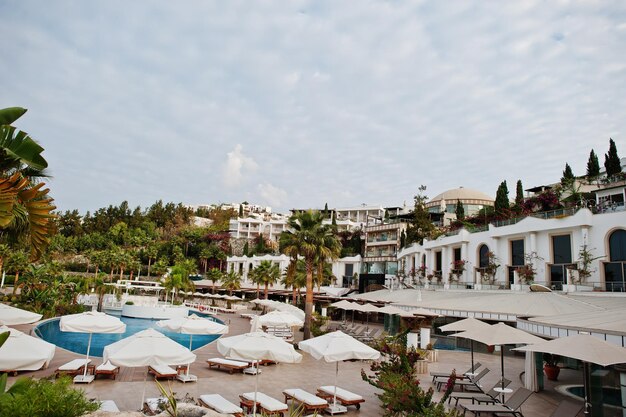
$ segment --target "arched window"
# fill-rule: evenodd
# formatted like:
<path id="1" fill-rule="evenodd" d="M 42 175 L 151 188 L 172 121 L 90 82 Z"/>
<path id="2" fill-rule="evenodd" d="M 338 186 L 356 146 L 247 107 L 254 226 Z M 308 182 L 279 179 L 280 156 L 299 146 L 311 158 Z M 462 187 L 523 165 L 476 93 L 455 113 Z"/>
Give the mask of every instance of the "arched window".
<path id="1" fill-rule="evenodd" d="M 610 261 L 613 262 L 626 261 L 626 230 L 616 230 L 610 235 L 609 240 L 609 247 Z"/>
<path id="2" fill-rule="evenodd" d="M 484 268 L 488 266 L 489 262 L 489 256 L 488 258 L 489 249 L 487 245 L 483 244 L 479 247 L 479 268 Z"/>

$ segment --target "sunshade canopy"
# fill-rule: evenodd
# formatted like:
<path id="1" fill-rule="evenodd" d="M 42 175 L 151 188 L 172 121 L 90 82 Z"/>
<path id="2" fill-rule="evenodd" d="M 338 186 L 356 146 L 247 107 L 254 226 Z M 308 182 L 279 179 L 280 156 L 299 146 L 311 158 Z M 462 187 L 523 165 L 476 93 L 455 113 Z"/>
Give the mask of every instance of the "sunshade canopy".
<path id="1" fill-rule="evenodd" d="M 379 312 L 379 308 L 371 304 L 367 303 L 362 305 L 355 303 L 355 305 L 351 308 L 356 311 L 366 312 Z"/>
<path id="2" fill-rule="evenodd" d="M 291 313 L 286 311 L 278 311 L 276 310 L 261 316 L 258 316 L 253 319 L 251 324 L 253 331 L 257 331 L 263 326 L 290 327 L 301 326 L 305 323 L 301 319 L 295 316 Z"/>
<path id="3" fill-rule="evenodd" d="M 520 351 L 541 352 L 559 355 L 603 366 L 607 366 L 620 363 L 626 363 L 626 348 L 620 347 L 602 340 L 590 335 L 580 334 L 559 338 L 514 349 Z"/>
<path id="4" fill-rule="evenodd" d="M 103 357 L 105 363 L 108 359 L 114 364 L 120 366 L 135 367 L 153 365 L 184 365 L 195 361 L 196 357 L 189 349 L 184 347 L 161 333 L 153 329 L 147 329 L 109 345 L 104 348 Z"/>
<path id="5" fill-rule="evenodd" d="M 270 360 L 283 363 L 298 363 L 302 360 L 302 355 L 295 351 L 294 347 L 282 339 L 263 332 L 254 332 L 225 338 L 220 338 L 217 343 L 217 347 L 219 352 L 226 357 L 243 360 Z"/>
<path id="6" fill-rule="evenodd" d="M 461 332 L 464 331 L 468 331 L 487 328 L 491 326 L 487 323 L 472 317 L 470 317 L 440 327 L 439 329 L 444 332 L 455 331 Z"/>
<path id="7" fill-rule="evenodd" d="M 11 329 L 5 326 L 0 326 L 0 333 L 4 333 L 10 331 L 9 337 L 0 348 L 0 370 L 29 371 L 39 370 L 43 367 L 48 365 L 55 353 L 55 345 L 38 338 L 27 335 L 15 329 Z"/>
<path id="8" fill-rule="evenodd" d="M 545 340 L 538 337 L 500 322 L 491 326 L 472 330 L 451 335 L 454 336 L 474 340 L 489 345 L 525 344 L 541 343 Z"/>
<path id="9" fill-rule="evenodd" d="M 340 300 L 340 301 L 330 304 L 329 308 L 330 307 L 332 307 L 342 309 L 351 309 L 354 304 L 355 303 L 350 302 L 346 300 Z"/>
<path id="10" fill-rule="evenodd" d="M 60 330 L 66 332 L 91 333 L 124 333 L 126 329 L 126 325 L 117 317 L 100 312 L 93 312 L 91 311 L 77 314 L 62 316 L 59 323 Z"/>
<path id="11" fill-rule="evenodd" d="M 0 304 L 0 324 L 9 325 L 16 325 L 33 323 L 41 320 L 42 316 L 41 314 L 37 314 L 32 312 L 14 307 L 1 303 Z"/>
<path id="12" fill-rule="evenodd" d="M 334 362 L 346 360 L 377 360 L 380 356 L 380 352 L 350 336 L 340 331 L 329 333 L 310 339 L 300 342 L 298 345 L 301 350 L 310 354 L 317 360 L 323 359 L 327 362 Z"/>
<path id="13" fill-rule="evenodd" d="M 226 334 L 229 330 L 227 326 L 205 318 L 200 317 L 194 314 L 187 317 L 182 317 L 158 321 L 157 324 L 158 326 L 175 332 L 179 332 L 185 334 L 214 335 L 219 334 Z"/>
<path id="14" fill-rule="evenodd" d="M 430 310 L 424 309 L 426 308 L 416 308 L 418 309 L 413 309 L 409 311 L 413 316 L 434 317 L 441 317 L 441 315 L 434 312 Z"/>
<path id="15" fill-rule="evenodd" d="M 392 305 L 386 305 L 386 306 L 379 308 L 378 311 L 380 313 L 396 315 L 398 315 L 402 317 L 414 317 L 414 315 L 410 312 L 397 307 Z"/>

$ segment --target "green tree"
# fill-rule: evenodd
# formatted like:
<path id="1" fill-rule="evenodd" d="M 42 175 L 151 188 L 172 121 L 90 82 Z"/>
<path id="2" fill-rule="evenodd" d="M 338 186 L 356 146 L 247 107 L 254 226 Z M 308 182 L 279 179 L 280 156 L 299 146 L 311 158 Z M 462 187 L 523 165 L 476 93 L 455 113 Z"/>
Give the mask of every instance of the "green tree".
<path id="1" fill-rule="evenodd" d="M 268 300 L 268 287 L 278 282 L 280 278 L 280 270 L 279 265 L 272 262 L 268 260 L 263 260 L 255 269 L 257 270 L 256 275 L 257 280 L 264 285 L 264 298 Z"/>
<path id="2" fill-rule="evenodd" d="M 324 219 L 322 213 L 310 211 L 306 211 L 292 215 L 288 221 L 289 230 L 283 233 L 282 239 L 284 253 L 290 257 L 299 256 L 303 257 L 306 265 L 306 287 L 305 310 L 304 336 L 305 340 L 311 337 L 311 322 L 313 310 L 313 276 L 317 262 L 321 262 L 338 257 L 341 250 L 341 245 L 331 227 L 322 223 Z"/>
<path id="3" fill-rule="evenodd" d="M 508 189 L 507 184 L 505 179 L 499 186 L 496 193 L 496 198 L 494 203 L 494 207 L 495 211 L 498 215 L 507 215 L 510 208 L 508 193 Z"/>
<path id="4" fill-rule="evenodd" d="M 28 256 L 26 253 L 20 250 L 21 251 L 14 251 L 10 254 L 8 262 L 8 269 L 12 271 L 15 275 L 14 276 L 13 293 L 15 296 L 18 285 L 19 278 L 20 274 L 26 270 L 30 264 Z"/>
<path id="5" fill-rule="evenodd" d="M 618 155 L 616 146 L 614 141 L 610 138 L 610 143 L 609 150 L 607 154 L 605 154 L 605 159 L 604 166 L 606 170 L 606 174 L 609 178 L 621 172 L 622 172 L 620 158 Z"/>
<path id="6" fill-rule="evenodd" d="M 414 197 L 414 204 L 413 217 L 407 229 L 407 245 L 416 242 L 422 244 L 424 239 L 425 238 L 429 238 L 435 230 L 435 228 L 431 220 L 427 209 L 425 205 L 429 198 L 425 194 L 426 186 L 420 185 L 418 192 Z"/>
<path id="7" fill-rule="evenodd" d="M 41 180 L 46 176 L 45 170 L 49 164 L 41 155 L 44 149 L 26 133 L 10 125 L 26 112 L 26 109 L 14 107 L 0 110 L 0 238 L 10 242 L 16 242 L 22 239 L 26 239 L 30 242 L 31 257 L 36 260 L 42 255 L 48 245 L 53 232 L 54 208 L 53 199 L 48 195 L 49 191 Z"/>
<path id="8" fill-rule="evenodd" d="M 461 220 L 460 221 L 464 220 L 465 216 L 465 213 L 463 205 L 458 198 L 457 201 L 455 211 L 457 220 Z"/>
<path id="9" fill-rule="evenodd" d="M 523 188 L 521 180 L 518 180 L 516 186 L 516 191 L 515 202 L 513 210 L 517 213 L 519 213 L 522 211 L 522 207 L 524 200 Z"/>
<path id="10" fill-rule="evenodd" d="M 213 268 L 209 270 L 207 274 L 207 278 L 212 282 L 212 293 L 215 294 L 216 286 L 216 282 L 220 281 L 223 277 L 223 272 L 216 268 Z"/>
<path id="11" fill-rule="evenodd" d="M 588 180 L 594 180 L 599 176 L 600 172 L 600 167 L 598 158 L 593 149 L 590 152 L 589 158 L 587 164 L 587 171 L 586 175 Z"/>
<path id="12" fill-rule="evenodd" d="M 156 243 L 152 242 L 144 249 L 144 254 L 148 260 L 148 269 L 147 274 L 149 279 L 151 274 L 152 261 L 156 260 L 156 259 L 158 255 L 158 247 Z"/>
<path id="13" fill-rule="evenodd" d="M 239 207 L 238 216 L 239 218 L 243 218 L 244 214 L 243 209 L 243 204 L 240 204 Z"/>
<path id="14" fill-rule="evenodd" d="M 222 279 L 222 286 L 228 291 L 229 295 L 232 295 L 232 292 L 241 288 L 241 282 L 242 276 L 237 272 L 233 270 L 224 275 Z"/>
<path id="15" fill-rule="evenodd" d="M 567 185 L 573 183 L 575 179 L 575 177 L 573 173 L 571 168 L 567 162 L 560 181 L 562 185 Z"/>

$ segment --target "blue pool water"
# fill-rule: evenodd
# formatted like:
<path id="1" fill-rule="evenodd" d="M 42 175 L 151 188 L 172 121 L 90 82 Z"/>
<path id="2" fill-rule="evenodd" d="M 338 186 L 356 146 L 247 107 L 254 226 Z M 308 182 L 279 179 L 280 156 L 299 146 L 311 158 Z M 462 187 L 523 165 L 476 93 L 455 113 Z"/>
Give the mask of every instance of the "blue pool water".
<path id="1" fill-rule="evenodd" d="M 148 328 L 152 328 L 162 333 L 185 347 L 189 348 L 190 335 L 177 333 L 166 331 L 156 325 L 157 320 L 119 317 L 126 325 L 126 332 L 119 334 L 93 334 L 90 351 L 90 356 L 102 357 L 104 347 Z M 84 333 L 62 332 L 59 327 L 59 318 L 44 322 L 35 328 L 35 332 L 43 339 L 61 348 L 80 354 L 86 354 L 89 335 Z M 194 335 L 192 342 L 192 351 L 210 343 L 217 339 L 220 335 Z M 204 315 L 203 316 L 223 324 L 220 320 Z"/>
<path id="2" fill-rule="evenodd" d="M 622 403 L 621 392 L 619 388 L 603 387 L 602 390 L 602 403 L 605 404 L 621 407 Z M 566 388 L 567 391 L 576 396 L 584 400 L 584 388 L 581 384 L 580 386 L 573 386 Z"/>

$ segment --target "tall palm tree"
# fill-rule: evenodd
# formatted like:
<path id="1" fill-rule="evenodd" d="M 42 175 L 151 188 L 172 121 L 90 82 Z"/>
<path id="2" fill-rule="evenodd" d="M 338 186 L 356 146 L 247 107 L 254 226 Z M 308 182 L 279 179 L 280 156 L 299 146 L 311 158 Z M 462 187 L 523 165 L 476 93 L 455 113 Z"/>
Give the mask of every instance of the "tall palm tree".
<path id="1" fill-rule="evenodd" d="M 292 288 L 292 304 L 297 306 L 300 296 L 300 289 L 306 286 L 306 269 L 303 260 L 296 259 L 295 261 L 292 259 L 281 279 L 281 283 L 287 288 Z"/>
<path id="2" fill-rule="evenodd" d="M 52 204 L 53 200 L 48 194 L 49 190 L 40 179 L 46 176 L 47 161 L 41 155 L 44 149 L 38 144 L 26 133 L 10 125 L 25 113 L 27 109 L 17 108 L 0 109 L 0 238 L 16 241 L 25 238 L 30 240 L 31 258 L 38 259 L 48 245 L 52 232 L 52 220 L 56 217 L 52 212 L 56 207 Z"/>
<path id="3" fill-rule="evenodd" d="M 341 245 L 330 226 L 322 224 L 324 217 L 321 212 L 305 211 L 293 215 L 288 221 L 288 230 L 281 235 L 281 246 L 285 254 L 291 257 L 301 256 L 304 260 L 306 268 L 306 289 L 304 335 L 305 340 L 311 338 L 311 324 L 313 309 L 313 275 L 316 268 L 317 262 L 323 262 L 337 258 L 341 250 Z"/>
<path id="4" fill-rule="evenodd" d="M 256 298 L 259 299 L 260 295 L 260 287 L 261 281 L 259 277 L 259 271 L 257 266 L 256 268 L 252 268 L 248 273 L 248 278 L 252 283 L 256 284 Z"/>
<path id="5" fill-rule="evenodd" d="M 254 270 L 256 271 L 254 275 L 256 280 L 257 284 L 264 284 L 264 298 L 267 299 L 268 297 L 268 285 L 274 285 L 280 278 L 280 269 L 278 265 L 268 260 L 263 260 Z"/>
<path id="6" fill-rule="evenodd" d="M 232 295 L 232 291 L 237 290 L 241 288 L 241 279 L 242 279 L 241 275 L 233 270 L 224 275 L 222 281 L 222 286 L 228 290 L 229 295 Z"/>
<path id="7" fill-rule="evenodd" d="M 216 268 L 213 268 L 209 270 L 207 274 L 207 278 L 212 282 L 212 293 L 215 294 L 216 286 L 216 282 L 221 280 L 223 277 L 223 272 Z"/>

